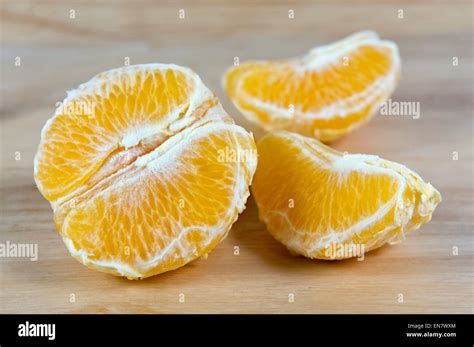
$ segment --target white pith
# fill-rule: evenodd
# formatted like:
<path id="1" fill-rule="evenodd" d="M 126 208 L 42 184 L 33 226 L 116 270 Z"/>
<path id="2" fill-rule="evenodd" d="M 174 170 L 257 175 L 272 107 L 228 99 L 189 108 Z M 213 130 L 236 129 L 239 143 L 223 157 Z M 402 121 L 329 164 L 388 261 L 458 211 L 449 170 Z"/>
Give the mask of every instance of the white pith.
<path id="1" fill-rule="evenodd" d="M 397 183 L 397 189 L 393 197 L 379 208 L 377 212 L 366 218 L 359 220 L 345 230 L 324 230 L 324 236 L 308 245 L 303 243 L 304 236 L 311 235 L 313 230 L 299 229 L 294 226 L 286 211 L 276 210 L 267 210 L 260 206 L 264 212 L 260 214 L 265 223 L 269 226 L 271 214 L 281 219 L 286 226 L 285 240 L 279 239 L 278 234 L 284 230 L 275 231 L 275 236 L 287 246 L 291 251 L 311 257 L 332 244 L 343 244 L 357 234 L 361 233 L 368 227 L 381 219 L 395 207 L 395 223 L 378 232 L 376 237 L 372 238 L 366 245 L 366 250 L 370 250 L 380 239 L 384 235 L 399 227 L 399 232 L 386 242 L 391 243 L 405 238 L 405 232 L 417 229 L 421 225 L 415 225 L 407 230 L 407 226 L 415 212 L 421 216 L 430 216 L 438 202 L 429 201 L 428 196 L 422 192 L 421 201 L 417 206 L 413 204 L 405 207 L 403 197 L 408 184 L 413 187 L 418 185 L 414 182 L 415 178 L 421 179 L 416 173 L 400 164 L 390 162 L 373 155 L 357 154 L 351 154 L 340 156 L 334 154 L 316 145 L 310 148 L 327 157 L 328 161 L 321 160 L 305 146 L 309 139 L 295 133 L 280 132 L 277 136 L 283 137 L 293 142 L 301 151 L 301 156 L 312 160 L 316 166 L 321 167 L 337 176 L 338 184 L 344 184 L 344 179 L 350 172 L 359 171 L 368 174 L 386 175 L 392 177 Z M 425 185 L 429 195 L 432 191 L 437 192 L 429 183 Z"/>
<path id="2" fill-rule="evenodd" d="M 67 96 L 61 103 L 67 105 L 75 100 L 80 100 L 82 96 L 88 95 L 105 94 L 110 93 L 111 84 L 103 84 L 118 73 L 133 75 L 134 72 L 144 70 L 148 71 L 159 70 L 169 70 L 178 71 L 192 78 L 195 84 L 195 88 L 189 99 L 189 103 L 186 112 L 181 119 L 189 119 L 189 116 L 199 107 L 203 100 L 208 100 L 212 98 L 212 93 L 203 83 L 199 76 L 190 69 L 180 66 L 172 64 L 146 64 L 136 65 L 114 69 L 106 71 L 94 77 L 86 83 L 81 84 L 78 88 L 67 92 Z M 166 132 L 167 127 L 171 124 L 179 125 L 179 116 L 184 109 L 181 104 L 179 107 L 173 110 L 168 114 L 162 116 L 157 124 L 150 124 L 146 127 L 139 127 L 128 129 L 125 133 L 119 134 L 117 138 L 112 139 L 106 148 L 100 148 L 100 152 L 109 152 L 122 145 L 127 148 L 139 143 L 148 137 L 155 136 L 159 136 Z M 53 123 L 56 118 L 62 115 L 61 108 L 58 106 L 53 117 L 48 119 L 41 132 L 41 143 L 46 133 Z M 38 151 L 34 159 L 34 175 L 36 179 L 37 173 L 37 166 L 42 152 Z M 42 190 L 42 184 L 37 179 L 35 184 Z M 68 185 L 73 186 L 77 181 L 71 181 Z"/>
<path id="3" fill-rule="evenodd" d="M 215 123 L 215 124 L 206 125 L 197 130 L 201 133 L 189 136 L 192 130 L 187 130 L 171 142 L 167 143 L 166 148 L 159 147 L 153 151 L 139 158 L 133 165 L 138 166 L 145 166 L 151 169 L 168 165 L 172 165 L 174 157 L 187 148 L 188 144 L 197 139 L 224 130 L 228 130 L 237 131 L 247 135 L 245 130 L 238 126 L 230 124 Z M 183 228 L 177 236 L 163 249 L 155 256 L 144 263 L 135 258 L 136 266 L 131 266 L 130 264 L 111 260 L 106 261 L 100 260 L 93 260 L 89 258 L 90 255 L 80 250 L 76 250 L 71 242 L 65 242 L 71 254 L 80 258 L 84 264 L 89 264 L 114 269 L 122 275 L 131 278 L 141 277 L 148 270 L 156 267 L 158 263 L 177 247 L 180 247 L 180 243 L 189 231 L 199 229 L 202 227 L 194 226 L 187 228 Z M 226 216 L 220 220 L 220 223 L 213 226 L 207 226 L 205 230 L 209 232 L 209 237 L 201 247 L 204 248 L 218 237 L 223 236 L 228 232 L 231 224 L 236 220 L 239 213 L 243 211 L 249 193 L 243 170 L 241 165 L 236 165 L 236 185 L 234 191 L 235 192 L 228 212 Z M 182 252 L 181 256 L 185 259 L 185 263 L 194 259 L 197 255 L 193 249 L 180 248 Z M 131 185 L 141 177 L 136 176 L 120 182 L 120 185 Z M 256 168 L 256 162 L 249 162 L 247 169 L 251 176 L 252 176 Z M 119 185 L 115 185 L 100 192 L 95 196 L 107 195 L 109 189 L 119 189 Z M 69 216 L 64 221 L 63 230 L 68 230 L 68 219 L 73 216 Z M 227 220 L 232 215 L 231 223 L 227 224 Z M 114 175 L 119 175 L 123 172 L 118 172 Z M 170 174 L 172 174 L 172 168 L 170 167 Z"/>
<path id="4" fill-rule="evenodd" d="M 299 128 L 310 127 L 314 120 L 328 120 L 336 117 L 343 118 L 358 112 L 373 104 L 366 117 L 344 128 L 329 128 L 317 129 L 314 134 L 306 134 L 318 137 L 334 137 L 341 133 L 355 129 L 370 118 L 375 113 L 379 106 L 375 101 L 383 95 L 388 95 L 395 89 L 400 71 L 400 59 L 397 45 L 390 41 L 381 40 L 375 32 L 361 32 L 329 45 L 318 47 L 312 50 L 302 59 L 303 64 L 295 59 L 293 64 L 295 72 L 320 71 L 337 62 L 345 55 L 357 50 L 358 46 L 371 45 L 382 48 L 389 48 L 392 53 L 392 64 L 389 72 L 375 81 L 359 93 L 354 94 L 347 98 L 338 100 L 323 108 L 309 112 L 302 111 L 295 103 L 293 113 L 287 108 L 259 99 L 245 91 L 242 86 L 246 78 L 246 74 L 252 74 L 252 70 L 244 73 L 236 84 L 235 89 L 238 96 L 235 101 L 236 107 L 249 119 L 255 122 L 268 131 L 281 130 L 285 129 L 295 131 Z M 272 122 L 263 122 L 252 109 L 271 115 Z M 238 100 L 245 100 L 245 104 L 252 105 L 252 108 L 239 104 Z"/>
<path id="5" fill-rule="evenodd" d="M 172 169 L 173 159 L 190 146 L 196 139 L 225 131 L 234 136 L 238 133 L 253 140 L 253 135 L 232 122 L 219 103 L 215 104 L 205 111 L 205 115 L 194 124 L 197 119 L 191 116 L 195 110 L 211 99 L 213 95 L 196 74 L 189 69 L 171 64 L 149 64 L 111 70 L 94 77 L 91 81 L 70 92 L 64 102 L 70 101 L 80 97 L 81 93 L 105 93 L 97 88 L 115 72 L 129 69 L 131 73 L 140 69 L 172 69 L 181 71 L 193 77 L 196 84 L 194 92 L 190 97 L 187 107 L 178 107 L 160 119 L 160 124 L 128 129 L 116 140 L 117 144 L 111 146 L 121 146 L 126 149 L 135 146 L 148 139 L 162 137 L 166 140 L 159 146 L 150 152 L 138 157 L 132 164 L 115 172 L 105 179 L 111 179 L 125 172 L 131 166 L 140 167 L 146 170 L 152 170 L 157 167 L 170 166 L 169 175 L 173 174 Z M 135 259 L 135 263 L 101 259 L 95 260 L 90 258 L 91 254 L 75 248 L 72 240 L 68 237 L 67 233 L 63 233 L 64 242 L 72 255 L 81 260 L 83 264 L 109 269 L 123 276 L 134 278 L 142 277 L 144 273 L 156 266 L 175 249 L 181 247 L 181 241 L 189 231 L 203 228 L 200 226 L 193 226 L 182 229 L 175 239 L 145 262 Z M 234 194 L 228 210 L 224 218 L 220 219 L 219 223 L 205 228 L 208 233 L 208 239 L 199 244 L 201 248 L 205 248 L 217 238 L 224 238 L 242 210 L 249 195 L 248 186 L 256 168 L 256 162 L 238 163 L 234 165 Z M 197 254 L 196 249 L 181 248 L 182 252 L 180 257 L 184 257 L 184 264 L 203 254 Z M 139 177 L 131 177 L 119 181 L 112 189 L 118 189 L 120 185 L 133 184 Z M 51 203 L 54 209 L 75 194 L 74 191 Z M 54 116 L 48 120 L 42 131 L 42 141 L 47 130 L 59 114 L 58 109 Z M 70 212 L 63 221 L 62 230 L 67 232 L 71 215 Z M 37 167 L 41 154 L 39 151 L 35 159 L 35 179 Z M 111 187 L 97 193 L 94 197 L 105 195 Z M 37 181 L 39 188 L 42 183 Z M 75 209 L 82 206 L 78 204 Z M 81 203 L 87 204 L 88 200 Z"/>

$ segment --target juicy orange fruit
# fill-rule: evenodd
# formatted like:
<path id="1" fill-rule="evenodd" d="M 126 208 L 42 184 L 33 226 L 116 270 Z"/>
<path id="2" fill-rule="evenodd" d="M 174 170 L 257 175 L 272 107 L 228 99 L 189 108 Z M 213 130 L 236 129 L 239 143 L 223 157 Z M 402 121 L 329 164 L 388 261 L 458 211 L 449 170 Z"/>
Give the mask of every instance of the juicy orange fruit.
<path id="1" fill-rule="evenodd" d="M 248 61 L 232 68 L 226 73 L 223 83 L 228 95 L 242 114 L 268 131 L 286 130 L 317 138 L 323 141 L 331 141 L 355 129 L 370 119 L 382 102 L 386 101 L 396 86 L 400 72 L 400 60 L 397 47 L 393 42 L 380 40 L 375 32 L 360 32 L 335 43 L 313 49 L 305 57 L 276 61 Z"/>
<path id="2" fill-rule="evenodd" d="M 235 124 L 197 75 L 189 69 L 173 65 L 151 64 L 126 67 L 101 73 L 71 92 L 44 127 L 35 162 L 35 180 L 40 191 L 51 204 L 54 211 L 55 223 L 72 255 L 88 267 L 133 279 L 146 277 L 174 269 L 207 254 L 224 238 L 242 210 L 249 194 L 248 188 L 256 168 L 255 145 L 252 135 Z"/>
<path id="3" fill-rule="evenodd" d="M 252 186 L 252 191 L 258 206 L 260 218 L 265 222 L 270 233 L 292 252 L 311 258 L 326 259 L 341 259 L 353 256 L 342 251 L 355 245 L 365 252 L 375 249 L 387 243 L 396 243 L 404 239 L 405 235 L 429 221 L 434 210 L 441 200 L 440 193 L 430 184 L 425 182 L 414 172 L 402 165 L 372 155 L 354 154 L 342 154 L 324 145 L 317 140 L 293 133 L 282 131 L 269 134 L 258 143 L 259 162 Z"/>

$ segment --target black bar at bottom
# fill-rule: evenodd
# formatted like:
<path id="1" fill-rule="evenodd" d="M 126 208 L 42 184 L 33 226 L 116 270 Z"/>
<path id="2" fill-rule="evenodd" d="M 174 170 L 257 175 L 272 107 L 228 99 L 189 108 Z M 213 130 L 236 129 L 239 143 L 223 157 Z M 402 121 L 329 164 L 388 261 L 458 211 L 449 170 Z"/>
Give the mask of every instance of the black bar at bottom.
<path id="1" fill-rule="evenodd" d="M 219 342 L 222 337 L 228 336 L 218 344 L 248 343 L 256 338 L 262 339 L 268 343 L 272 341 L 303 341 L 312 342 L 313 346 L 332 344 L 339 345 L 345 344 L 356 345 L 412 345 L 473 346 L 473 315 L 467 315 L 0 315 L 0 347 L 24 345 L 51 345 L 64 346 L 80 344 L 86 345 L 104 343 L 106 347 L 116 343 L 132 343 L 132 347 L 152 343 L 153 346 L 175 340 L 177 345 L 183 345 L 187 342 L 200 345 L 209 342 Z"/>

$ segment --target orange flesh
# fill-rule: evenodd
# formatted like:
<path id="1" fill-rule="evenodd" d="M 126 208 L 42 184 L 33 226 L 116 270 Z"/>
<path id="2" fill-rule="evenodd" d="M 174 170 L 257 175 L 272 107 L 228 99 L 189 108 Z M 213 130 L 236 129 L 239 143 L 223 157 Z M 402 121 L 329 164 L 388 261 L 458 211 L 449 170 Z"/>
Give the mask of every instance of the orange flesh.
<path id="1" fill-rule="evenodd" d="M 360 155 L 343 155 L 311 139 L 285 132 L 278 132 L 267 136 L 258 143 L 259 163 L 252 187 L 252 191 L 258 205 L 260 216 L 273 236 L 294 252 L 308 257 L 326 259 L 325 249 L 333 241 L 343 244 L 364 244 L 367 252 L 384 244 L 401 240 L 405 232 L 412 231 L 429 220 L 434 209 L 441 199 L 439 193 L 430 185 L 423 182 L 418 176 L 401 165 L 389 162 L 374 156 Z"/>
<path id="2" fill-rule="evenodd" d="M 256 162 L 223 161 L 218 155 L 227 150 L 255 152 L 255 145 L 251 135 L 236 125 L 225 113 L 218 102 L 192 72 L 171 67 L 155 69 L 138 67 L 107 71 L 80 87 L 65 101 L 69 104 L 89 102 L 95 106 L 93 116 L 80 118 L 74 108 L 58 113 L 45 127 L 35 163 L 35 178 L 41 192 L 52 204 L 55 214 L 55 222 L 73 256 L 88 266 L 103 271 L 132 278 L 143 278 L 181 266 L 213 249 L 226 234 L 244 206 Z"/>
<path id="3" fill-rule="evenodd" d="M 369 119 L 380 104 L 386 100 L 394 88 L 399 76 L 399 60 L 395 45 L 378 39 L 371 34 L 360 33 L 334 44 L 322 51 L 311 52 L 302 58 L 278 61 L 265 61 L 245 62 L 229 70 L 225 76 L 224 85 L 229 96 L 236 106 L 250 119 L 269 131 L 286 130 L 318 138 L 324 141 L 330 141 L 350 131 Z"/>

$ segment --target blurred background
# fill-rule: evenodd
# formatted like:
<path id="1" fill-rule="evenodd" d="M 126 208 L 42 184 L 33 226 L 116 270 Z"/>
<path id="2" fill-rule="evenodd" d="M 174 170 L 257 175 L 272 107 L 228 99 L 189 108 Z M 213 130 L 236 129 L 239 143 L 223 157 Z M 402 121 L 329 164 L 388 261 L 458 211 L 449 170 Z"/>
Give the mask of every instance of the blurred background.
<path id="1" fill-rule="evenodd" d="M 1 242 L 33 242 L 39 244 L 39 261 L 0 258 L 0 312 L 213 312 L 410 313 L 473 312 L 473 142 L 473 5 L 471 1 L 179 1 L 65 1 L 57 0 L 35 1 L 0 0 L 1 76 L 0 88 L 1 146 Z M 66 93 L 99 72 L 124 65 L 155 62 L 185 65 L 196 71 L 208 87 L 215 92 L 230 115 L 259 138 L 263 132 L 240 116 L 222 90 L 221 77 L 237 56 L 241 62 L 248 59 L 280 59 L 303 54 L 313 47 L 331 42 L 361 30 L 373 30 L 398 44 L 402 60 L 402 79 L 392 99 L 420 103 L 421 118 L 376 116 L 369 124 L 332 145 L 337 149 L 378 155 L 407 165 L 440 190 L 444 200 L 434 214 L 433 221 L 411 236 L 401 245 L 383 248 L 367 255 L 366 261 L 319 262 L 293 257 L 267 233 L 258 219 L 256 207 L 252 199 L 227 239 L 205 260 L 199 260 L 182 269 L 140 282 L 129 282 L 89 270 L 70 257 L 54 227 L 50 207 L 37 191 L 33 179 L 33 160 L 42 127 Z M 186 303 L 179 302 L 180 294 L 186 294 Z M 234 256 L 234 247 L 239 246 L 240 255 Z"/>

